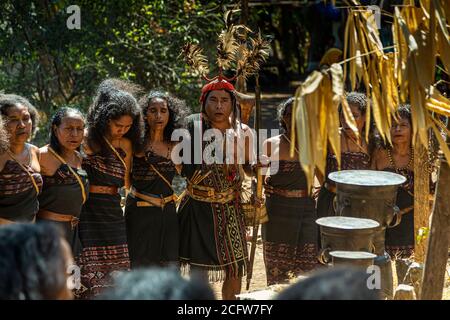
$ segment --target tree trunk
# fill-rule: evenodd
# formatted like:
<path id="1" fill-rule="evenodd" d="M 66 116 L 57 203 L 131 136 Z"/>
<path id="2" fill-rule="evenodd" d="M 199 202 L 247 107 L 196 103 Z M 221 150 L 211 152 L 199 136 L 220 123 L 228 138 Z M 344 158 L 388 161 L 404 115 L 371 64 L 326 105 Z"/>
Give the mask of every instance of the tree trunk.
<path id="1" fill-rule="evenodd" d="M 428 249 L 426 255 L 420 299 L 425 300 L 441 300 L 443 291 L 448 254 L 450 226 L 450 188 L 448 188 L 450 181 L 450 167 L 446 161 L 442 161 L 439 174 L 435 205 L 430 226 L 430 231 L 428 241 Z"/>

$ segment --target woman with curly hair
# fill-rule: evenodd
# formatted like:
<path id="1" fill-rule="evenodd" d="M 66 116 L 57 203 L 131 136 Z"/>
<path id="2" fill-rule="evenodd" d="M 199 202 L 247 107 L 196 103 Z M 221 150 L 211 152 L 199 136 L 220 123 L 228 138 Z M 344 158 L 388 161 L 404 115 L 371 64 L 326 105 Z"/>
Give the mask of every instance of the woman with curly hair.
<path id="1" fill-rule="evenodd" d="M 88 112 L 87 121 L 88 126 L 86 139 L 83 145 L 85 156 L 82 163 L 82 167 L 87 173 L 90 184 L 89 191 L 89 198 L 84 205 L 80 217 L 80 236 L 83 247 L 83 251 L 80 263 L 81 267 L 82 283 L 85 287 L 80 294 L 80 298 L 89 298 L 97 295 L 102 289 L 111 285 L 112 281 L 111 274 L 115 271 L 130 269 L 129 258 L 124 219 L 119 191 L 123 187 L 129 189 L 129 175 L 133 151 L 139 146 L 141 134 L 141 116 L 140 109 L 135 98 L 130 94 L 109 85 L 100 84 L 93 103 Z"/>
<path id="2" fill-rule="evenodd" d="M 365 126 L 371 124 L 366 124 L 366 114 L 367 106 L 369 102 L 365 94 L 356 92 L 349 92 L 346 98 L 356 123 L 357 128 L 359 132 L 359 140 L 345 120 L 342 108 L 339 112 L 341 125 L 341 166 L 340 170 L 365 170 L 370 169 L 370 163 L 371 159 L 370 155 L 373 148 L 374 139 L 371 137 L 368 144 L 365 139 Z M 327 156 L 326 169 L 326 173 L 325 177 L 318 177 L 322 185 L 318 196 L 317 205 L 317 213 L 318 217 L 332 216 L 335 215 L 333 201 L 336 194 L 336 187 L 333 181 L 328 178 L 329 174 L 338 170 L 338 164 L 336 155 L 329 150 Z"/>
<path id="3" fill-rule="evenodd" d="M 81 253 L 81 243 L 79 238 L 78 225 L 80 215 L 83 203 L 86 202 L 89 191 L 86 172 L 81 168 L 82 162 L 82 158 L 79 149 L 84 136 L 85 119 L 81 112 L 75 109 L 62 107 L 53 115 L 49 130 L 50 133 L 49 144 L 40 149 L 40 158 L 41 172 L 43 177 L 44 183 L 43 191 L 39 197 L 40 208 L 37 217 L 40 222 L 46 221 L 60 226 L 64 233 L 67 242 L 71 245 L 72 251 L 76 258 Z"/>
<path id="4" fill-rule="evenodd" d="M 142 98 L 140 102 L 145 122 L 145 134 L 141 150 L 135 153 L 133 160 L 132 181 L 131 191 L 127 199 L 126 210 L 127 236 L 132 268 L 154 265 L 165 265 L 171 263 L 177 263 L 179 258 L 178 249 L 179 244 L 178 225 L 175 203 L 175 195 L 172 186 L 172 180 L 177 172 L 175 164 L 171 161 L 171 152 L 174 145 L 171 141 L 172 132 L 179 127 L 187 115 L 187 108 L 182 101 L 168 94 L 158 91 L 151 91 L 148 95 Z"/>
<path id="5" fill-rule="evenodd" d="M 38 196 L 42 187 L 42 178 L 40 174 L 40 167 L 38 159 L 39 155 L 39 149 L 35 146 L 27 143 L 35 131 L 39 119 L 37 110 L 28 100 L 20 96 L 9 94 L 0 94 L 0 114 L 5 124 L 5 128 L 9 139 L 9 147 L 4 153 L 0 153 L 0 224 L 6 224 L 14 222 L 34 222 L 39 207 L 38 200 Z"/>

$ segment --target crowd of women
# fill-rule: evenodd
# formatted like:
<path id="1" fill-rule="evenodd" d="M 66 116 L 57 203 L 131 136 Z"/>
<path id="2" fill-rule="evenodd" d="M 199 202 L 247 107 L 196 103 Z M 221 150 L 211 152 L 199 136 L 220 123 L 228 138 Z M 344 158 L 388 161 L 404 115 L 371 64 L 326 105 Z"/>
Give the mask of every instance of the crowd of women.
<path id="1" fill-rule="evenodd" d="M 183 127 L 192 132 L 197 121 L 203 129 L 214 128 L 223 131 L 239 127 L 245 131 L 249 128 L 239 120 L 238 103 L 231 82 L 218 78 L 203 87 L 201 98 L 201 113 L 192 115 L 184 102 L 170 94 L 158 91 L 143 94 L 137 85 L 116 79 L 106 79 L 99 86 L 86 116 L 77 109 L 59 108 L 50 120 L 48 144 L 40 148 L 29 143 L 39 123 L 39 112 L 26 98 L 11 94 L 0 94 L 0 224 L 25 223 L 51 223 L 59 226 L 81 272 L 81 286 L 74 293 L 81 299 L 91 299 L 113 284 L 113 276 L 120 271 L 157 265 L 196 269 L 204 272 L 210 279 L 223 280 L 222 297 L 231 300 L 241 289 L 241 279 L 247 271 L 248 257 L 244 218 L 239 195 L 243 174 L 251 175 L 255 171 L 245 155 L 246 164 L 202 163 L 189 162 L 175 165 L 171 155 L 176 143 L 170 139 L 174 130 Z M 269 285 L 283 282 L 318 267 L 317 257 L 319 242 L 318 228 L 314 221 L 319 217 L 333 215 L 334 184 L 326 176 L 338 168 L 336 155 L 329 151 L 327 158 L 327 173 L 325 177 L 317 177 L 321 185 L 319 192 L 312 193 L 307 190 L 306 178 L 296 155 L 290 157 L 290 129 L 293 98 L 279 105 L 278 112 L 282 133 L 265 141 L 271 156 L 279 161 L 277 173 L 265 176 L 265 199 L 269 222 L 263 225 L 264 261 Z M 396 172 L 408 178 L 398 194 L 397 202 L 404 215 L 400 225 L 387 231 L 386 248 L 392 255 L 411 256 L 414 246 L 413 196 L 414 188 L 411 112 L 408 105 L 398 107 L 400 119 L 391 128 L 393 146 L 380 145 L 372 133 L 368 142 L 356 136 L 341 115 L 341 169 L 370 169 Z M 352 92 L 346 96 L 362 138 L 366 126 L 365 115 L 369 102 L 364 94 Z M 188 180 L 183 198 L 174 191 L 173 180 L 178 173 Z M 254 199 L 254 203 L 263 206 L 263 199 Z M 303 146 L 295 145 L 296 153 Z"/>

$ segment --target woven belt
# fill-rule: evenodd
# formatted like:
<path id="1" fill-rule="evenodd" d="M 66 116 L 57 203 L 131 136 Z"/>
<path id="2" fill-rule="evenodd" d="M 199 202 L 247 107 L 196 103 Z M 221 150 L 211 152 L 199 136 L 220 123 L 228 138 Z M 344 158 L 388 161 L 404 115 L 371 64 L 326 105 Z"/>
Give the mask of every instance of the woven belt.
<path id="1" fill-rule="evenodd" d="M 91 193 L 106 194 L 113 195 L 117 195 L 119 190 L 118 187 L 110 186 L 105 186 L 91 185 L 89 189 L 90 194 Z"/>
<path id="2" fill-rule="evenodd" d="M 237 195 L 234 188 L 230 188 L 222 192 L 217 192 L 214 188 L 198 185 L 188 185 L 187 190 L 188 194 L 192 199 L 203 202 L 214 203 L 218 203 L 223 204 L 231 201 L 235 199 Z"/>
<path id="3" fill-rule="evenodd" d="M 174 194 L 171 195 L 166 197 L 155 197 L 140 193 L 133 187 L 132 187 L 129 194 L 130 195 L 135 198 L 139 198 L 145 201 L 137 201 L 136 206 L 139 207 L 149 207 L 154 206 L 164 208 L 165 205 L 173 201 L 177 201 L 177 196 Z"/>
<path id="4" fill-rule="evenodd" d="M 59 222 L 66 222 L 71 224 L 71 228 L 73 229 L 77 226 L 79 222 L 79 218 L 72 215 L 68 215 L 56 213 L 51 211 L 40 209 L 37 215 L 37 217 L 41 219 Z"/>
<path id="5" fill-rule="evenodd" d="M 4 225 L 13 224 L 16 222 L 6 219 L 0 217 L 0 225 Z"/>
<path id="6" fill-rule="evenodd" d="M 283 197 L 292 198 L 301 198 L 308 197 L 308 191 L 306 190 L 290 190 L 269 187 L 265 189 L 265 193 L 271 195 L 271 194 L 278 195 Z"/>
<path id="7" fill-rule="evenodd" d="M 325 182 L 324 187 L 329 191 L 333 193 L 337 193 L 336 190 L 337 192 L 336 186 L 331 184 L 327 182 Z"/>

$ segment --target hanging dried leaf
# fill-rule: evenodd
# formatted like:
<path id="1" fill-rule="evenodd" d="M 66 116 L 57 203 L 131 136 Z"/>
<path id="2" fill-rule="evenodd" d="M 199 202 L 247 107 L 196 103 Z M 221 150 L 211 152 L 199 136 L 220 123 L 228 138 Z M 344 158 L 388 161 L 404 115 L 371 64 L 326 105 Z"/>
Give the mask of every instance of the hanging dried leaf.
<path id="1" fill-rule="evenodd" d="M 356 125 L 356 122 L 345 98 L 343 79 L 343 74 L 342 67 L 338 64 L 333 64 L 330 69 L 332 77 L 333 104 L 333 106 L 336 110 L 341 105 L 346 123 L 347 123 L 357 137 L 359 137 L 359 132 Z"/>
<path id="2" fill-rule="evenodd" d="M 324 77 L 322 84 L 322 95 L 327 106 L 327 134 L 329 143 L 331 148 L 335 155 L 340 155 L 335 158 L 337 159 L 339 168 L 340 168 L 341 162 L 340 153 L 341 155 L 340 141 L 339 126 L 339 117 L 338 110 L 333 104 L 333 99 L 331 83 L 330 79 L 328 77 Z"/>
<path id="3" fill-rule="evenodd" d="M 441 2 L 436 0 L 432 0 L 433 5 L 435 9 L 435 13 L 437 22 L 439 26 L 437 29 L 438 47 L 437 51 L 438 51 L 441 59 L 444 65 L 447 72 L 450 72 L 450 36 L 447 28 L 446 19 L 450 14 L 450 5 L 448 0 L 446 3 L 445 12 Z"/>

